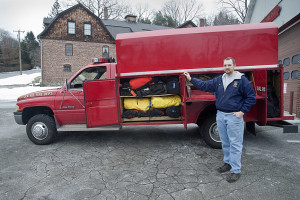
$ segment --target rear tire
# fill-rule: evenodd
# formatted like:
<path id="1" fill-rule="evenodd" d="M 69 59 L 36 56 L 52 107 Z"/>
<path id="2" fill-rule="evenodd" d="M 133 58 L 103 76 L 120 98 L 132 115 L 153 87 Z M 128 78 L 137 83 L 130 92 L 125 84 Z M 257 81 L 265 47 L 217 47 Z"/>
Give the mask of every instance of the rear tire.
<path id="1" fill-rule="evenodd" d="M 57 137 L 58 135 L 54 119 L 51 117 L 47 115 L 43 114 L 39 114 L 34 116 L 28 121 L 26 128 L 27 135 L 30 140 L 34 143 L 38 145 L 44 145 L 52 143 Z"/>
<path id="2" fill-rule="evenodd" d="M 220 137 L 218 132 L 216 120 L 216 116 L 214 115 L 212 115 L 202 121 L 200 128 L 200 132 L 202 133 L 204 141 L 206 142 L 206 144 L 213 148 L 217 149 L 221 149 L 222 147 L 222 145 Z"/>

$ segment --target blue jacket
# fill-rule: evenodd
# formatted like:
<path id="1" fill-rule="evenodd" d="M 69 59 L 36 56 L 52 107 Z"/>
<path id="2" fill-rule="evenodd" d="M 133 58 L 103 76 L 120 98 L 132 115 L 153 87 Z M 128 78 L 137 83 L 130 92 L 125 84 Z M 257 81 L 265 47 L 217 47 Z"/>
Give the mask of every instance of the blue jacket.
<path id="1" fill-rule="evenodd" d="M 252 85 L 244 75 L 240 79 L 236 79 L 228 85 L 225 92 L 222 80 L 222 75 L 221 75 L 211 80 L 204 81 L 194 78 L 191 79 L 191 83 L 197 88 L 203 91 L 210 92 L 214 92 L 216 96 L 216 106 L 217 110 L 224 112 L 234 112 L 243 111 L 241 112 L 246 113 L 250 110 L 251 106 L 255 105 L 256 101 L 256 95 L 253 89 Z"/>

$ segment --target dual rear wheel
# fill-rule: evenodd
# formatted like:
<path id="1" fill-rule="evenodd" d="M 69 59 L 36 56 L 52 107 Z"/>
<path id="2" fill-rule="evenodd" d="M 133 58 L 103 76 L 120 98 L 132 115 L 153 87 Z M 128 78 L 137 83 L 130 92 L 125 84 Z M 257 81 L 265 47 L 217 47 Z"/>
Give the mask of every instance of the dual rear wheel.
<path id="1" fill-rule="evenodd" d="M 217 149 L 221 149 L 222 148 L 222 144 L 221 141 L 217 127 L 216 117 L 215 115 L 211 115 L 205 119 L 200 122 L 202 123 L 198 123 L 199 128 L 204 140 L 206 143 L 208 145 L 213 148 Z"/>

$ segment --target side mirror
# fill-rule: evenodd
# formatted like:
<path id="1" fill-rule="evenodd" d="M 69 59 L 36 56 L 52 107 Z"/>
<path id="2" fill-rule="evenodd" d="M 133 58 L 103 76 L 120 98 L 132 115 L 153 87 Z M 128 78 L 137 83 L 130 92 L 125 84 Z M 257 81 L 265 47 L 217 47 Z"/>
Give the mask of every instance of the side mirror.
<path id="1" fill-rule="evenodd" d="M 68 87 L 67 80 L 66 78 L 64 84 L 65 91 L 68 91 Z"/>

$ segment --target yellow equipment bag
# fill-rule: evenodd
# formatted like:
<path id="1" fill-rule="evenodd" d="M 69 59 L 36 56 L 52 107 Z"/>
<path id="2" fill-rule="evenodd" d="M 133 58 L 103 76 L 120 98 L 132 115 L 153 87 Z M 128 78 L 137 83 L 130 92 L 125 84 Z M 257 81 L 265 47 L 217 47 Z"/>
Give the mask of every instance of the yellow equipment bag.
<path id="1" fill-rule="evenodd" d="M 151 97 L 151 104 L 153 108 L 166 108 L 172 106 L 179 106 L 181 102 L 181 99 L 179 95 L 173 95 L 171 96 L 165 96 L 161 97 L 155 96 Z"/>
<path id="2" fill-rule="evenodd" d="M 132 109 L 144 111 L 149 110 L 150 106 L 150 98 L 144 98 L 140 99 L 134 98 L 124 98 L 124 108 L 127 109 Z"/>

